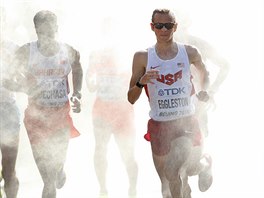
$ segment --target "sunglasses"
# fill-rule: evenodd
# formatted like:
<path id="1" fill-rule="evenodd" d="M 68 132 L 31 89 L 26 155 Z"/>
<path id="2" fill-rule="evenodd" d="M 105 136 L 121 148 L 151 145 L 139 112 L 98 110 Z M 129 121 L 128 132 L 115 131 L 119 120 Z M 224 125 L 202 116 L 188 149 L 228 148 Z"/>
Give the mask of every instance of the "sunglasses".
<path id="1" fill-rule="evenodd" d="M 161 29 L 164 27 L 168 30 L 172 29 L 174 27 L 175 23 L 169 22 L 171 23 L 152 23 L 152 24 L 155 28 L 160 30 Z"/>

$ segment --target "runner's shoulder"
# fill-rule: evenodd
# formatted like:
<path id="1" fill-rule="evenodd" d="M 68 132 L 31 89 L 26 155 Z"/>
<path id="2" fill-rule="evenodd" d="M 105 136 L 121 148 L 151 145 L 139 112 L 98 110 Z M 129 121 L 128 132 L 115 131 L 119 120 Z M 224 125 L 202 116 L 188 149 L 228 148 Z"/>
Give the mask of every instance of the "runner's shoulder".
<path id="1" fill-rule="evenodd" d="M 64 43 L 65 46 L 68 52 L 68 53 L 70 60 L 73 60 L 70 62 L 73 62 L 80 59 L 80 54 L 78 50 L 77 50 L 72 46 L 66 43 Z"/>

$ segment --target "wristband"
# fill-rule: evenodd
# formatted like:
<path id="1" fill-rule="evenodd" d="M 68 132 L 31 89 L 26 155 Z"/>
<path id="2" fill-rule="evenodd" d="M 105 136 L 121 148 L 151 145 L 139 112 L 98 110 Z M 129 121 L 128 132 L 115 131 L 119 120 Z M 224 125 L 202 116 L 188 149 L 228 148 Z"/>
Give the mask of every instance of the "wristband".
<path id="1" fill-rule="evenodd" d="M 138 81 L 136 84 L 137 87 L 142 89 L 145 85 L 142 84 Z"/>

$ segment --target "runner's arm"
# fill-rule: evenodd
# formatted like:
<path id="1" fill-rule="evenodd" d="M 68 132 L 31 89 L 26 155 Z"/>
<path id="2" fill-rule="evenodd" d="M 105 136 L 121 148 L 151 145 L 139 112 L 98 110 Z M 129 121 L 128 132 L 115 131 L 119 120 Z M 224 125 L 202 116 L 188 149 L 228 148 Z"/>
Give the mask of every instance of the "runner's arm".
<path id="1" fill-rule="evenodd" d="M 73 96 L 77 96 L 77 98 L 81 99 L 81 92 L 83 77 L 83 70 L 80 61 L 80 55 L 78 51 L 72 48 L 71 49 L 71 55 L 72 59 L 71 63 L 72 71 L 72 78 L 73 92 Z"/>
<path id="2" fill-rule="evenodd" d="M 132 104 L 133 104 L 137 101 L 141 94 L 142 90 L 142 88 L 137 87 L 136 84 L 138 82 L 143 85 L 148 83 L 143 81 L 142 76 L 145 74 L 147 61 L 147 51 L 139 51 L 141 52 L 136 52 L 134 55 L 132 65 L 132 75 L 130 81 L 129 88 L 127 96 L 128 96 L 128 101 Z"/>
<path id="3" fill-rule="evenodd" d="M 209 73 L 206 69 L 205 65 L 202 59 L 200 54 L 197 49 L 191 46 L 186 46 L 186 50 L 188 54 L 190 64 L 193 64 L 196 69 L 197 70 L 199 75 L 199 79 L 201 90 L 206 91 L 208 89 L 209 83 Z"/>
<path id="4" fill-rule="evenodd" d="M 29 75 L 27 68 L 29 57 L 29 44 L 25 44 L 17 50 L 11 62 L 10 67 L 10 74 L 8 79 L 4 79 L 3 86 L 8 89 L 12 91 L 19 92 L 23 92 L 27 94 L 32 86 L 34 86 L 34 82 L 29 81 L 28 77 Z"/>

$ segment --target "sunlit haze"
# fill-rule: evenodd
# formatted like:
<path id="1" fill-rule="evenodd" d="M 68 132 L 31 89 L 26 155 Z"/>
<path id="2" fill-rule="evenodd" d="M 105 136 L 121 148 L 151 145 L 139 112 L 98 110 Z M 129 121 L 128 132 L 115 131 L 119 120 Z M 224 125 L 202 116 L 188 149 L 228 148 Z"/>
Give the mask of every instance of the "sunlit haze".
<path id="1" fill-rule="evenodd" d="M 262 59 L 264 51 L 264 30 L 264 0 L 258 0 L 188 0 L 184 1 L 174 0 L 136 0 L 132 1 L 118 0 L 97 0 L 93 1 L 77 0 L 1 0 L 1 5 L 6 11 L 6 23 L 0 27 L 3 38 L 10 40 L 19 45 L 36 40 L 33 17 L 37 11 L 47 9 L 57 13 L 59 26 L 58 39 L 71 45 L 80 52 L 83 69 L 85 74 L 89 64 L 89 53 L 107 44 L 116 46 L 117 50 L 123 54 L 121 61 L 124 65 L 124 71 L 131 72 L 132 58 L 135 51 L 149 47 L 155 43 L 155 36 L 150 27 L 152 10 L 159 7 L 168 8 L 176 12 L 176 19 L 181 27 L 181 17 L 177 18 L 177 13 L 183 13 L 189 22 L 189 33 L 210 43 L 229 62 L 230 70 L 228 76 L 215 96 L 216 110 L 209 110 L 209 136 L 206 140 L 205 151 L 211 154 L 213 158 L 214 181 L 212 187 L 205 193 L 200 192 L 197 185 L 197 176 L 190 179 L 193 198 L 264 198 L 263 186 L 264 170 L 263 118 L 262 113 L 264 106 L 264 68 Z M 94 140 L 91 113 L 95 94 L 89 93 L 84 81 L 82 91 L 82 112 L 78 114 L 72 114 L 73 121 L 82 134 L 80 137 L 71 140 L 66 163 L 67 181 L 63 189 L 58 190 L 57 198 L 95 198 L 99 187 L 96 180 L 93 165 Z M 136 139 L 136 157 L 139 167 L 138 190 L 138 198 L 161 198 L 159 179 L 154 167 L 151 155 L 150 144 L 142 138 L 146 132 L 149 108 L 146 95 L 142 94 L 140 98 L 134 106 L 137 138 Z M 20 182 L 18 198 L 36 198 L 41 197 L 42 183 L 40 176 L 33 159 L 25 129 L 22 124 L 20 136 L 21 137 L 17 165 L 17 172 Z M 125 198 L 128 184 L 124 167 L 121 161 L 117 147 L 111 139 L 108 154 L 109 163 L 108 172 L 109 198 Z M 114 27 L 108 40 L 102 38 L 102 21 L 109 16 L 115 20 Z M 17 94 L 22 115 L 27 103 L 24 94 Z M 212 76 L 218 70 L 214 69 Z"/>

